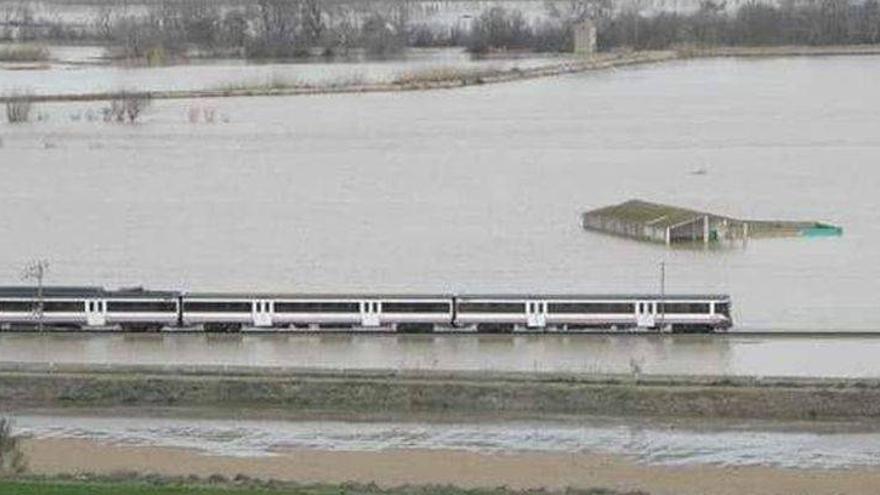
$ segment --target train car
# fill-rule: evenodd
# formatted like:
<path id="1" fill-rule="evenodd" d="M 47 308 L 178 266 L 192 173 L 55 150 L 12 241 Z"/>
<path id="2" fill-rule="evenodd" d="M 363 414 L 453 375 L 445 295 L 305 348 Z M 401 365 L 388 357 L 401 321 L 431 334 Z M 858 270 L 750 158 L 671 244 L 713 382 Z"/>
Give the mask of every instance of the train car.
<path id="1" fill-rule="evenodd" d="M 186 326 L 201 325 L 206 331 L 235 331 L 243 329 L 265 329 L 293 327 L 304 329 L 332 328 L 339 329 L 418 331 L 428 331 L 438 325 L 450 325 L 452 321 L 452 302 L 449 296 L 419 295 L 345 295 L 311 294 L 290 295 L 278 294 L 216 294 L 198 293 L 183 295 L 182 323 Z"/>
<path id="2" fill-rule="evenodd" d="M 674 331 L 703 331 L 724 330 L 732 325 L 730 314 L 730 297 L 724 295 L 468 295 L 456 297 L 456 310 L 455 325 L 459 327 L 473 326 L 479 331 L 547 330 L 562 331 L 600 329 L 668 329 Z"/>
<path id="3" fill-rule="evenodd" d="M 214 293 L 181 294 L 173 291 L 150 291 L 139 289 L 106 290 L 99 287 L 45 287 L 40 296 L 34 287 L 0 287 L 0 324 L 4 329 L 33 328 L 41 321 L 39 307 L 42 296 L 42 323 L 49 328 L 116 329 L 125 331 L 196 328 L 211 331 L 269 330 L 287 328 L 414 332 L 428 332 L 449 328 L 455 331 L 506 332 L 515 330 L 536 331 L 579 331 L 595 329 L 634 329 L 703 332 L 724 330 L 732 326 L 730 297 L 725 295 L 461 295 L 370 295 Z"/>
<path id="4" fill-rule="evenodd" d="M 0 287 L 0 324 L 10 328 L 34 328 L 40 324 L 40 301 L 42 296 L 42 321 L 45 327 L 91 329 L 115 327 L 127 331 L 160 329 L 164 326 L 178 324 L 178 296 L 176 292 L 166 291 L 146 291 L 141 288 L 113 290 L 108 290 L 98 287 L 65 287 L 51 286 L 43 289 L 41 295 L 35 287 Z"/>

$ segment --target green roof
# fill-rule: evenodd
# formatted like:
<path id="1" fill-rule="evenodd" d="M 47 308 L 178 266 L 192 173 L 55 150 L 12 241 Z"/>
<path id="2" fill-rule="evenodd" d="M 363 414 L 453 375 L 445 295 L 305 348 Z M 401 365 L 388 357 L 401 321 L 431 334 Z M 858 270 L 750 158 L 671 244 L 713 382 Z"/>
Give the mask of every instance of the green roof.
<path id="1" fill-rule="evenodd" d="M 713 219 L 724 218 L 717 215 L 690 209 L 648 202 L 634 199 L 620 204 L 597 209 L 586 212 L 586 216 L 598 216 L 615 219 L 626 222 L 644 224 L 662 228 L 669 227 L 698 220 L 708 216 Z"/>

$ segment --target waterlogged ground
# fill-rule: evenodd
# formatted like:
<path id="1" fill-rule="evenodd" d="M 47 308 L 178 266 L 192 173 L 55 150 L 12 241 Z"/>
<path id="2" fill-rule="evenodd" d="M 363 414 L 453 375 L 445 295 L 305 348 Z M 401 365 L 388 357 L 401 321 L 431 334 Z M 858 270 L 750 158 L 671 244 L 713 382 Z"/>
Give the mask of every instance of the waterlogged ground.
<path id="1" fill-rule="evenodd" d="M 658 263 L 666 260 L 668 292 L 728 292 L 734 297 L 733 315 L 740 329 L 791 330 L 880 330 L 877 296 L 880 285 L 880 224 L 877 220 L 880 146 L 877 57 L 861 57 L 698 60 L 448 91 L 156 102 L 139 125 L 126 126 L 89 121 L 103 103 L 40 105 L 36 111 L 48 120 L 2 128 L 0 212 L 0 281 L 17 284 L 25 261 L 44 256 L 52 262 L 49 282 L 230 290 L 459 292 L 478 291 L 570 292 L 641 292 L 658 290 Z M 824 220 L 844 226 L 842 238 L 764 240 L 725 250 L 674 249 L 584 232 L 579 226 L 579 212 L 636 197 L 747 217 Z M 199 113 L 206 108 L 217 117 L 206 125 Z M 803 365 L 812 366 L 827 359 L 820 354 Z"/>
<path id="2" fill-rule="evenodd" d="M 753 466 L 811 469 L 833 469 L 880 465 L 880 434 L 848 425 L 837 425 L 813 431 L 788 425 L 727 424 L 722 426 L 693 424 L 685 428 L 674 424 L 628 423 L 618 420 L 587 418 L 573 422 L 519 421 L 496 423 L 461 423 L 297 421 L 248 420 L 23 415 L 15 418 L 16 429 L 25 436 L 38 439 L 70 439 L 96 441 L 108 445 L 185 448 L 219 456 L 260 457 L 304 450 L 333 451 L 377 451 L 410 450 L 465 451 L 483 453 L 512 453 L 519 452 L 623 455 L 646 464 L 674 465 L 709 464 L 730 467 Z"/>

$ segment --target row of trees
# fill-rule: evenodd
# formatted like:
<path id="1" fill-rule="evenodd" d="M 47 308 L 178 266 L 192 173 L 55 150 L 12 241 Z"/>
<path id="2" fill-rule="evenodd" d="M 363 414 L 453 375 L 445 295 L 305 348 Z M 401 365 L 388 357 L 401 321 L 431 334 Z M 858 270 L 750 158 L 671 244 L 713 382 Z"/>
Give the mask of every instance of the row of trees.
<path id="1" fill-rule="evenodd" d="M 210 0 L 164 0 L 133 16 L 110 6 L 102 8 L 87 32 L 92 39 L 109 44 L 119 57 L 141 59 L 160 64 L 167 57 L 186 53 L 195 48 L 203 54 L 268 58 L 292 57 L 318 53 L 343 54 L 357 48 L 376 56 L 395 54 L 408 46 L 464 46 L 476 53 L 498 50 L 571 51 L 573 43 L 573 25 L 588 18 L 597 24 L 599 49 L 630 47 L 638 49 L 661 49 L 677 44 L 714 45 L 837 44 L 880 43 L 880 7 L 877 0 L 784 0 L 779 5 L 753 2 L 734 10 L 726 7 L 722 0 L 704 0 L 698 11 L 689 14 L 663 13 L 647 16 L 638 8 L 639 0 L 631 1 L 626 8 L 614 8 L 610 0 L 545 0 L 547 14 L 542 21 L 531 22 L 519 11 L 496 6 L 488 8 L 467 26 L 460 24 L 444 30 L 410 22 L 414 0 L 377 0 L 363 3 L 326 0 L 257 0 L 253 3 L 226 5 Z M 11 33 L 10 26 L 17 28 L 21 40 L 70 36 L 71 28 L 54 22 L 42 26 L 26 4 L 5 9 L 0 23 L 0 36 Z"/>
<path id="2" fill-rule="evenodd" d="M 144 15 L 114 18 L 109 11 L 99 17 L 99 35 L 105 41 L 118 48 L 120 57 L 153 58 L 182 53 L 194 47 L 206 54 L 238 55 L 255 58 L 295 57 L 319 52 L 327 55 L 347 52 L 354 48 L 363 48 L 373 55 L 386 55 L 398 52 L 412 43 L 409 22 L 409 4 L 406 0 L 371 4 L 368 12 L 341 4 L 327 4 L 322 0 L 261 0 L 243 7 L 229 7 L 222 10 L 217 3 L 210 0 L 188 0 L 163 3 L 151 9 Z"/>
<path id="3" fill-rule="evenodd" d="M 777 6 L 760 3 L 749 3 L 732 12 L 727 11 L 724 4 L 705 0 L 697 12 L 687 15 L 665 13 L 649 17 L 640 16 L 635 12 L 626 12 L 601 22 L 599 32 L 599 47 L 604 49 L 625 46 L 641 49 L 663 49 L 677 44 L 751 46 L 776 45 L 836 45 L 880 43 L 880 5 L 877 0 L 867 0 L 857 3 L 846 0 L 786 1 Z"/>
<path id="4" fill-rule="evenodd" d="M 880 3 L 876 0 L 855 3 L 845 0 L 786 1 L 777 6 L 764 3 L 750 3 L 730 12 L 724 2 L 703 1 L 698 11 L 690 14 L 662 13 L 646 17 L 635 8 L 612 15 L 610 5 L 603 2 L 571 0 L 569 10 L 551 9 L 549 21 L 529 26 L 519 12 L 496 7 L 486 11 L 475 22 L 468 38 L 468 48 L 475 53 L 501 49 L 529 49 L 535 51 L 571 51 L 573 47 L 573 24 L 587 18 L 594 20 L 597 26 L 599 48 L 607 50 L 622 47 L 638 49 L 663 49 L 678 45 L 720 46 L 807 45 L 880 44 Z"/>

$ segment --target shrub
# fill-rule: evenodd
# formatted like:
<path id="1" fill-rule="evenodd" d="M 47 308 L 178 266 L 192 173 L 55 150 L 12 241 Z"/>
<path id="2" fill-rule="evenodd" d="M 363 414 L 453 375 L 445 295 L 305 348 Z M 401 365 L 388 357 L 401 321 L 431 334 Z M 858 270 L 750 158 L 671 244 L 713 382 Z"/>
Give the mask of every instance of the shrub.
<path id="1" fill-rule="evenodd" d="M 5 474 L 18 474 L 26 471 L 26 461 L 20 445 L 20 438 L 12 433 L 12 421 L 4 417 L 0 419 L 0 473 Z"/>
<path id="2" fill-rule="evenodd" d="M 47 61 L 50 56 L 48 49 L 42 46 L 30 45 L 15 45 L 1 48 L 0 49 L 0 61 L 7 62 L 36 62 Z"/>
<path id="3" fill-rule="evenodd" d="M 7 120 L 10 123 L 25 123 L 29 121 L 33 107 L 33 103 L 29 97 L 14 97 L 5 103 Z"/>
<path id="4" fill-rule="evenodd" d="M 110 106 L 104 109 L 104 120 L 108 122 L 131 123 L 135 123 L 143 111 L 150 105 L 151 101 L 149 94 L 145 93 L 134 93 L 122 92 L 115 96 L 110 102 Z"/>

